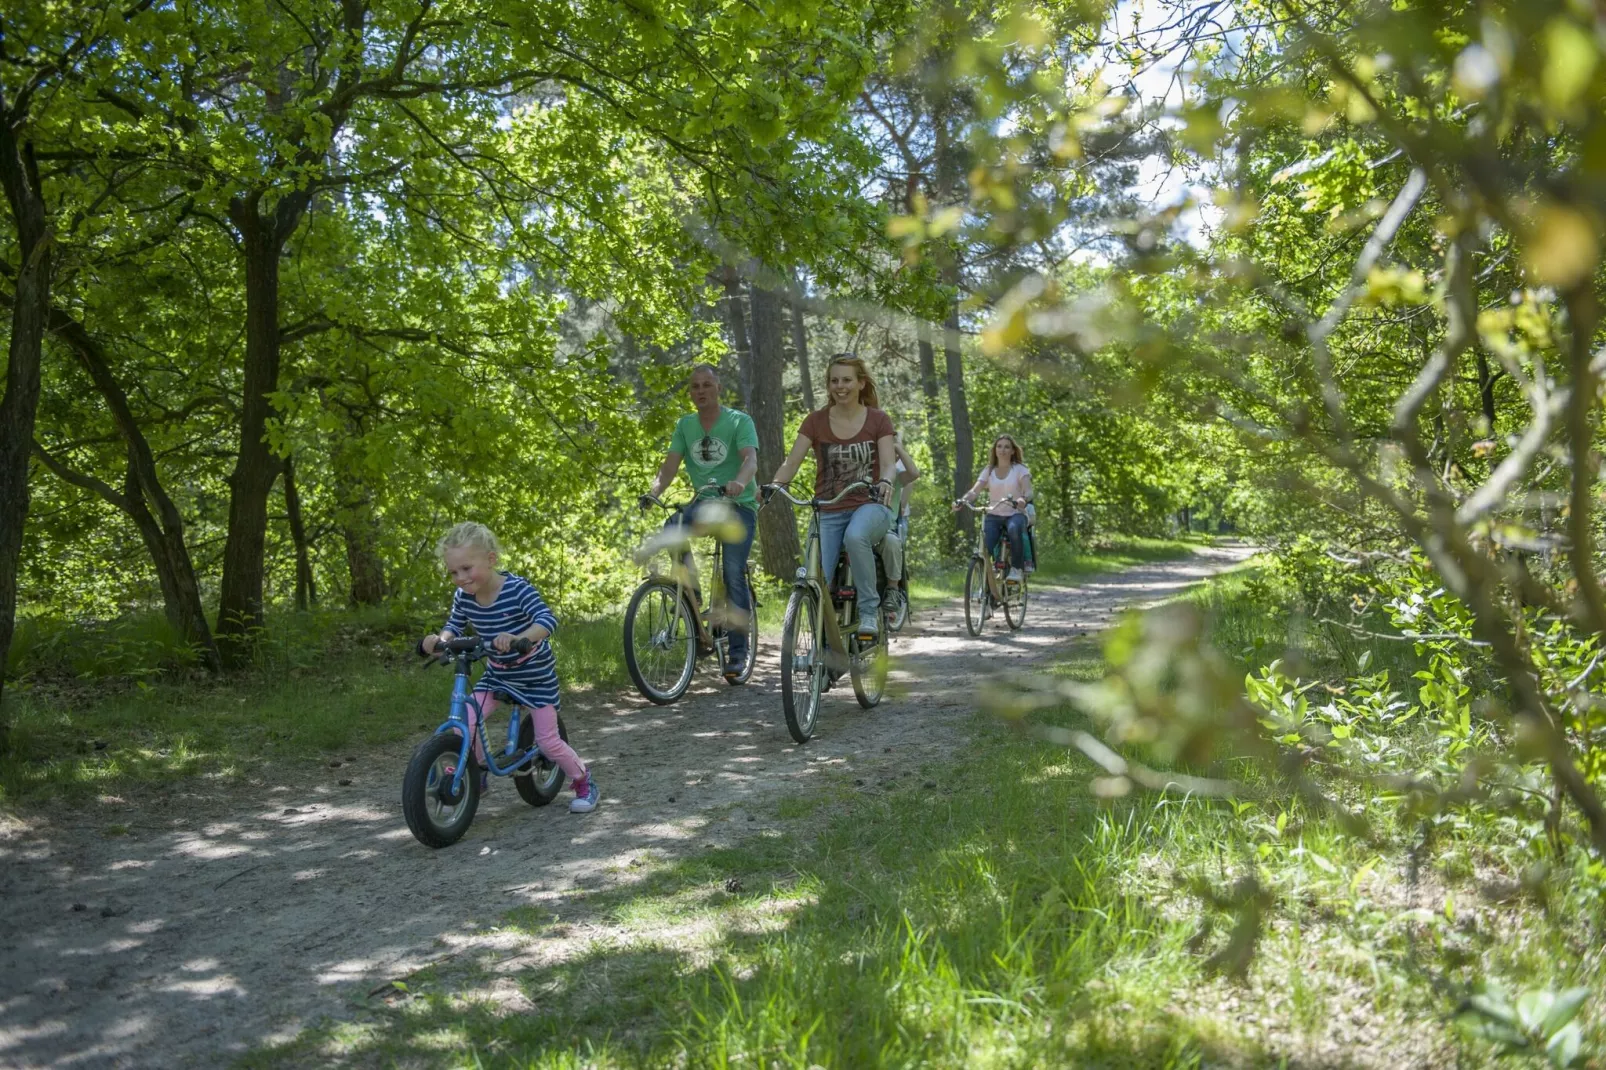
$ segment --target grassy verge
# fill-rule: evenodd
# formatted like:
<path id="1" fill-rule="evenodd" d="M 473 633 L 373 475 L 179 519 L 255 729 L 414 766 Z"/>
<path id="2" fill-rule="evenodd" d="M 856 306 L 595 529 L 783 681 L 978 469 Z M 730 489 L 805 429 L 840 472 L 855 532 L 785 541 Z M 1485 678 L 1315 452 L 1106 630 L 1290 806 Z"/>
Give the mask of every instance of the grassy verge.
<path id="1" fill-rule="evenodd" d="M 1106 537 L 1092 547 L 1074 547 L 1061 542 L 1052 543 L 1041 550 L 1038 570 L 1033 577 L 1035 583 L 1071 583 L 1103 572 L 1184 557 L 1200 546 L 1212 544 L 1208 536 L 1162 539 L 1126 536 Z M 911 573 L 911 595 L 916 607 L 963 595 L 967 559 L 936 569 L 915 568 Z"/>
<path id="2" fill-rule="evenodd" d="M 966 765 L 894 770 L 870 791 L 845 782 L 776 806 L 775 829 L 737 846 L 643 867 L 628 886 L 564 902 L 561 916 L 521 909 L 502 919 L 503 931 L 537 942 L 566 940 L 577 920 L 608 933 L 543 965 L 509 971 L 492 959 L 443 965 L 408 980 L 406 995 L 372 1003 L 356 1020 L 313 1031 L 291 1045 L 250 1055 L 244 1065 L 598 1067 L 863 1066 L 1493 1066 L 1493 1052 L 1448 1025 L 1459 984 L 1482 975 L 1533 985 L 1601 984 L 1599 909 L 1583 877 L 1556 876 L 1544 911 L 1533 900 L 1491 902 L 1478 888 L 1500 855 L 1500 829 L 1453 828 L 1425 859 L 1401 830 L 1382 825 L 1372 842 L 1343 838 L 1328 821 L 1295 808 L 1148 795 L 1101 802 L 1088 792 L 1095 769 L 1078 755 L 1007 730 L 978 714 Z M 1277 644 L 1314 664 L 1344 665 L 1348 638 L 1288 625 L 1251 571 L 1220 579 L 1195 597 L 1212 612 L 1216 641 L 1250 660 Z M 1256 953 L 1241 981 L 1211 973 L 1209 957 L 1232 947 L 1231 921 L 1205 907 L 1194 882 L 1226 884 L 1250 865 L 1274 891 Z M 1055 671 L 1083 680 L 1100 675 L 1103 660 L 1092 642 L 1077 646 Z M 1080 718 L 1062 709 L 1044 720 L 1074 726 Z M 1603 1040 L 1597 1011 L 1590 1040 Z"/>

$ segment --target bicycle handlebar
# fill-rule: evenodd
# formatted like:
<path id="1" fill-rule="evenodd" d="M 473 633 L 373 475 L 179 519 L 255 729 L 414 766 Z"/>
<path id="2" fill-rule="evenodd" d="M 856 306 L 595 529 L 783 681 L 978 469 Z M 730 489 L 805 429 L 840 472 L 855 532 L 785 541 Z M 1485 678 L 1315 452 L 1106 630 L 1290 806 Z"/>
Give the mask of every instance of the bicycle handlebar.
<path id="1" fill-rule="evenodd" d="M 774 494 L 778 493 L 795 506 L 817 508 L 834 504 L 844 499 L 847 495 L 860 488 L 870 489 L 873 485 L 863 481 L 856 481 L 845 488 L 835 497 L 828 500 L 819 498 L 801 499 L 794 497 L 783 484 L 764 484 L 761 489 Z"/>
<path id="2" fill-rule="evenodd" d="M 492 644 L 492 637 L 473 636 L 456 638 L 442 642 L 438 641 L 433 652 L 425 652 L 422 639 L 414 647 L 419 656 L 439 660 L 454 655 L 468 655 L 472 658 L 526 654 L 534 648 L 535 642 L 527 638 L 514 639 L 507 652 L 497 651 Z"/>
<path id="3" fill-rule="evenodd" d="M 956 499 L 953 504 L 957 507 L 967 508 L 974 512 L 985 513 L 995 504 L 1009 504 L 1017 508 L 1022 508 L 1031 502 L 1023 498 L 1017 497 L 1005 497 L 997 503 L 980 503 L 962 498 Z"/>
<path id="4" fill-rule="evenodd" d="M 728 496 L 724 486 L 711 479 L 702 487 L 696 489 L 693 499 L 681 505 L 668 505 L 659 498 L 650 494 L 643 494 L 638 497 L 638 504 L 644 508 L 649 503 L 667 511 L 676 511 L 684 509 L 706 498 L 722 498 Z M 705 494 L 712 489 L 713 494 Z"/>

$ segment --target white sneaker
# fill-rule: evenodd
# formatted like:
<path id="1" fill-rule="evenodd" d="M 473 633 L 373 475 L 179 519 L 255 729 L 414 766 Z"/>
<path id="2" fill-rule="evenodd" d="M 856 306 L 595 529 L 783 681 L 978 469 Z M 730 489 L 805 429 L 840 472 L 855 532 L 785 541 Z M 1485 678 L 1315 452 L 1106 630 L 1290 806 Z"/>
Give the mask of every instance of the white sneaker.
<path id="1" fill-rule="evenodd" d="M 1013 582 L 1019 582 L 1023 579 L 1021 570 L 1017 568 L 1011 568 L 1006 577 L 1006 581 Z"/>

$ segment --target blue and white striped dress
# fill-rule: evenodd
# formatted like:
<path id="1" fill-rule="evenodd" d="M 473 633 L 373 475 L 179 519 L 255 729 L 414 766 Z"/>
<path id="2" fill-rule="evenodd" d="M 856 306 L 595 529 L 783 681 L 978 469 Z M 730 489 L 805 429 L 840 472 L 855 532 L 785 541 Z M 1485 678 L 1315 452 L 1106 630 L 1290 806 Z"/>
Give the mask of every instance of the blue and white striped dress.
<path id="1" fill-rule="evenodd" d="M 557 630 L 557 619 L 532 585 L 526 579 L 503 571 L 504 580 L 493 604 L 481 606 L 474 596 L 459 589 L 455 593 L 450 614 L 444 627 L 459 636 L 467 635 L 471 625 L 474 634 L 489 639 L 503 633 L 517 634 L 538 623 L 552 634 Z M 542 640 L 526 655 L 506 659 L 490 658 L 485 671 L 473 687 L 476 692 L 500 689 L 512 695 L 519 704 L 529 707 L 559 706 L 560 700 L 554 655 L 548 641 Z"/>

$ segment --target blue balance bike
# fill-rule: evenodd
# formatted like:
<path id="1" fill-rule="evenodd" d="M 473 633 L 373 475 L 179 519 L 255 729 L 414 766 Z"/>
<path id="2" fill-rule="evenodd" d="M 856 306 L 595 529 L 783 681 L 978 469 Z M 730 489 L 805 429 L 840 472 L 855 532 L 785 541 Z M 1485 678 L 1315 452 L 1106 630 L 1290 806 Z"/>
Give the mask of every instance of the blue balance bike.
<path id="1" fill-rule="evenodd" d="M 469 714 L 472 707 L 480 747 L 486 758 L 486 771 L 497 776 L 511 776 L 522 800 L 533 806 L 547 806 L 563 787 L 565 773 L 536 746 L 533 716 L 504 692 L 492 693 L 509 711 L 505 746 L 499 755 L 490 748 L 484 716 L 470 690 L 470 664 L 498 654 L 488 640 L 473 636 L 440 643 L 427 664 L 452 664 L 456 669 L 448 719 L 415 748 L 404 775 L 402 790 L 403 812 L 409 829 L 420 842 L 434 849 L 449 846 L 464 836 L 478 808 L 481 788 L 479 762 L 474 759 Z M 516 641 L 509 653 L 527 653 L 533 645 L 528 639 Z M 566 729 L 559 718 L 559 736 L 567 741 Z"/>

